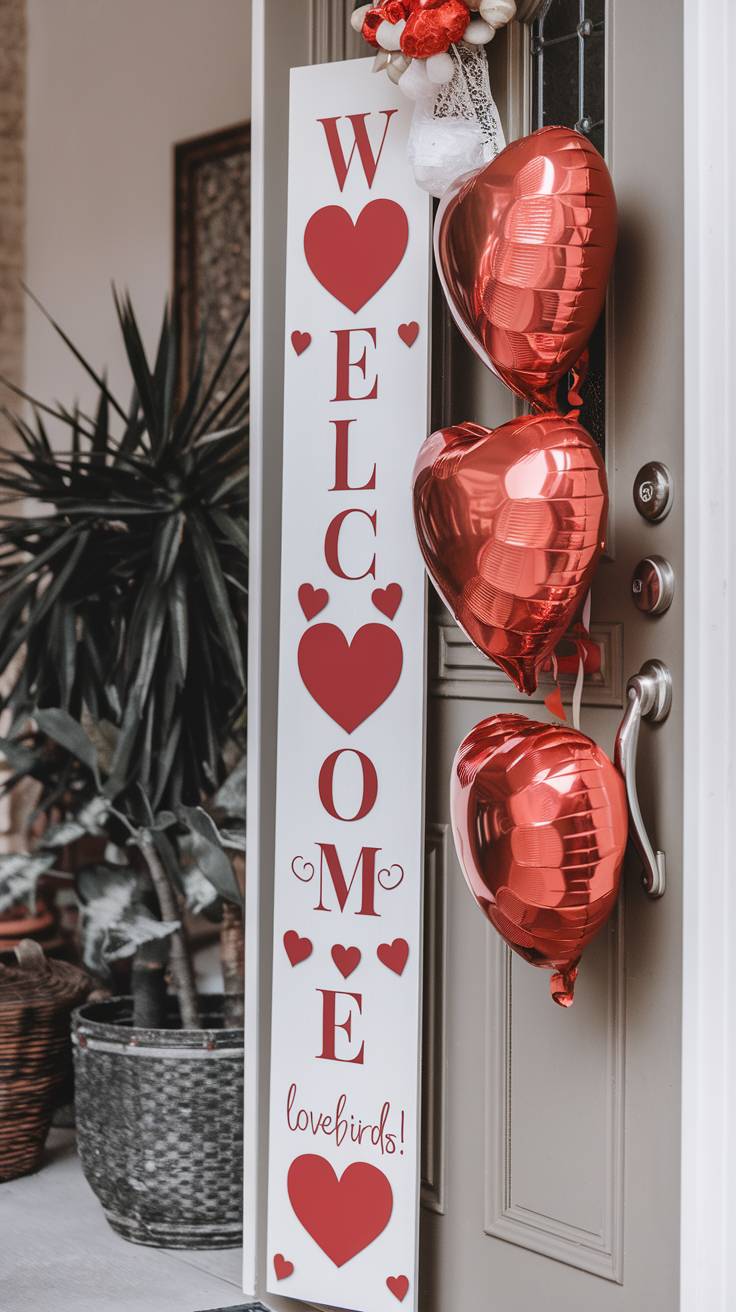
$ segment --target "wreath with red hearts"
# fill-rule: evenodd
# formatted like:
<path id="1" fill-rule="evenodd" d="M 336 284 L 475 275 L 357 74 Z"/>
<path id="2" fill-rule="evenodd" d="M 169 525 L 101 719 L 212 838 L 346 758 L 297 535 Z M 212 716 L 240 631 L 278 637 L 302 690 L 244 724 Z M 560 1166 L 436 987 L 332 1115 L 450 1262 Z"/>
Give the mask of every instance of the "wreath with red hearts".
<path id="1" fill-rule="evenodd" d="M 353 17 L 353 26 L 378 53 L 379 67 L 384 67 L 397 81 L 413 60 L 434 61 L 431 80 L 438 84 L 451 79 L 455 68 L 445 58 L 460 41 L 472 46 L 485 46 L 494 36 L 496 31 L 513 18 L 516 8 L 515 0 L 383 0 L 370 4 L 358 1 Z M 438 57 L 447 61 L 443 64 L 438 62 Z"/>

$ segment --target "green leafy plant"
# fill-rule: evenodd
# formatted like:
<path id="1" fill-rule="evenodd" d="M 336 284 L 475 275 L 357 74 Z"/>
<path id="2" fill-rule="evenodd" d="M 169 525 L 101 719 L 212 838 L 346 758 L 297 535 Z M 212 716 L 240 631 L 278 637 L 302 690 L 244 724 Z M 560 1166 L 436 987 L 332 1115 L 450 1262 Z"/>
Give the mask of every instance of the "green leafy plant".
<path id="1" fill-rule="evenodd" d="M 154 364 L 148 364 L 131 302 L 116 295 L 115 302 L 135 390 L 126 409 L 55 322 L 53 326 L 98 387 L 94 417 L 29 398 L 34 422 L 4 411 L 19 439 L 20 451 L 0 450 L 0 674 L 8 673 L 20 649 L 24 658 L 4 700 L 17 725 L 39 708 L 61 708 L 81 722 L 85 714 L 121 729 L 115 770 L 134 777 L 155 807 L 196 802 L 215 791 L 224 776 L 223 751 L 244 712 L 247 605 L 247 470 L 248 371 L 223 390 L 220 384 L 248 316 L 242 318 L 211 378 L 203 380 L 204 343 L 191 381 L 178 405 L 176 328 L 166 311 Z M 70 432 L 64 452 L 52 446 L 45 421 L 50 414 Z"/>
<path id="2" fill-rule="evenodd" d="M 248 316 L 243 315 L 210 379 L 203 378 L 204 341 L 189 385 L 178 384 L 177 329 L 166 311 L 154 363 L 149 365 L 129 297 L 114 298 L 133 383 L 133 397 L 125 409 L 58 325 L 50 322 L 98 388 L 93 416 L 27 397 L 33 421 L 4 411 L 18 438 L 19 450 L 0 450 L 0 673 L 7 689 L 1 701 L 12 726 L 1 747 L 9 773 L 5 789 L 30 776 L 39 786 L 38 808 L 51 822 L 39 850 L 0 862 L 0 900 L 33 900 L 37 879 L 51 877 L 57 850 L 90 834 L 134 856 L 123 887 L 120 867 L 97 863 L 79 873 L 78 889 L 88 933 L 88 961 L 97 967 L 124 956 L 152 956 L 159 966 L 164 943 L 184 1023 L 197 1024 L 197 1004 L 190 955 L 181 924 L 181 908 L 240 904 L 240 891 L 228 853 L 243 847 L 244 790 L 229 758 L 241 751 L 245 709 L 245 651 L 247 616 L 247 369 L 225 387 L 222 381 Z M 50 416 L 69 433 L 65 450 L 55 448 L 46 425 Z M 215 815 L 229 822 L 229 831 L 217 827 Z"/>
<path id="3" fill-rule="evenodd" d="M 77 890 L 80 898 L 85 965 L 103 975 L 111 962 L 142 953 L 147 967 L 162 969 L 167 957 L 185 1026 L 197 1027 L 198 1009 L 191 957 L 181 923 L 181 907 L 208 912 L 220 902 L 239 906 L 243 900 L 229 854 L 242 850 L 244 839 L 245 769 L 241 761 L 210 803 L 210 809 L 180 804 L 175 811 L 163 810 L 155 813 L 140 784 L 118 772 L 115 730 L 105 738 L 102 751 L 81 725 L 62 709 L 36 710 L 35 725 L 12 740 L 0 740 L 0 751 L 9 759 L 23 759 L 25 773 L 41 785 L 42 797 L 62 772 L 67 784 L 66 813 L 61 821 L 48 827 L 35 851 L 0 856 L 0 912 L 20 903 L 33 907 L 39 879 L 53 877 L 59 851 L 87 836 L 104 841 L 104 857 L 77 870 Z"/>

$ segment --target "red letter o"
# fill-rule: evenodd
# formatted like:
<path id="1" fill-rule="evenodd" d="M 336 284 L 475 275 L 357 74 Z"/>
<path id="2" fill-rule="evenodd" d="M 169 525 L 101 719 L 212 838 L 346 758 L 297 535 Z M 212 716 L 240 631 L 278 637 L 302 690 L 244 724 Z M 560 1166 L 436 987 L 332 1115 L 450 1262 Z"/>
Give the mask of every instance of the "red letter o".
<path id="1" fill-rule="evenodd" d="M 354 749 L 345 748 L 336 751 L 326 758 L 321 768 L 318 783 L 319 796 L 323 806 L 330 816 L 341 821 L 352 822 L 362 819 L 373 809 L 378 795 L 378 779 L 376 770 L 371 760 L 362 753 Z M 337 812 L 334 801 L 334 772 L 338 759 L 345 754 L 356 755 L 362 768 L 363 784 L 362 796 L 358 812 L 352 816 L 343 816 Z"/>

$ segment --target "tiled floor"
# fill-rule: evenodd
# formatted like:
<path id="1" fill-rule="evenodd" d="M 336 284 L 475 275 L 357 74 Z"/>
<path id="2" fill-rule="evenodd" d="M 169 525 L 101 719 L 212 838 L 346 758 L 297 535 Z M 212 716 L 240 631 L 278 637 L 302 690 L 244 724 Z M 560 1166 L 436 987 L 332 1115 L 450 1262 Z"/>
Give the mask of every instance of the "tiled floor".
<path id="1" fill-rule="evenodd" d="M 218 1252 L 160 1251 L 134 1245 L 118 1237 L 109 1227 L 81 1172 L 71 1131 L 54 1130 L 50 1136 L 44 1168 L 35 1175 L 0 1185 L 0 1309 L 4 1312 L 206 1312 L 212 1309 L 231 1309 L 242 1304 L 239 1250 Z"/>

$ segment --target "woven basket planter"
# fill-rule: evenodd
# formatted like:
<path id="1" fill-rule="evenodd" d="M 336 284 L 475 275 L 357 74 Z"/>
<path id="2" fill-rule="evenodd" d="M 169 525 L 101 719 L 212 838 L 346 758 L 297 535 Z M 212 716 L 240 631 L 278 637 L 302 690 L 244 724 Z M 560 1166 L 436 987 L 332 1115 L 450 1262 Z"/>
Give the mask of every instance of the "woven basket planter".
<path id="1" fill-rule="evenodd" d="M 0 1181 L 6 1181 L 32 1172 L 39 1166 L 55 1106 L 70 1073 L 70 1016 L 72 1011 L 89 993 L 90 981 L 82 971 L 67 963 L 46 961 L 39 945 L 26 940 L 18 948 L 20 960 L 17 966 L 0 965 Z"/>
<path id="2" fill-rule="evenodd" d="M 84 1172 L 113 1229 L 132 1242 L 155 1247 L 206 1249 L 237 1247 L 242 1243 L 244 1030 L 222 1028 L 222 998 L 201 998 L 202 1030 L 134 1028 L 132 1022 L 132 1000 L 123 998 L 81 1007 L 74 1015 L 73 1028 L 78 1146 Z"/>

